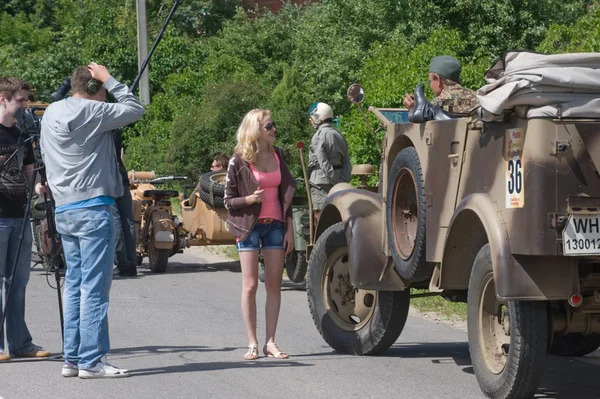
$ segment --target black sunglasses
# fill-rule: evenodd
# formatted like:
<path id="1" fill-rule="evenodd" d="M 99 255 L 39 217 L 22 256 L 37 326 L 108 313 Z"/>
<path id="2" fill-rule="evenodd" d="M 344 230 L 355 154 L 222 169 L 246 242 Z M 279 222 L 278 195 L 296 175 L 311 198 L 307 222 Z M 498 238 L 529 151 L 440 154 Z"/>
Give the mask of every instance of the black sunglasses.
<path id="1" fill-rule="evenodd" d="M 264 126 L 264 129 L 268 131 L 272 130 L 272 129 L 276 128 L 276 126 L 275 122 L 272 122 Z"/>

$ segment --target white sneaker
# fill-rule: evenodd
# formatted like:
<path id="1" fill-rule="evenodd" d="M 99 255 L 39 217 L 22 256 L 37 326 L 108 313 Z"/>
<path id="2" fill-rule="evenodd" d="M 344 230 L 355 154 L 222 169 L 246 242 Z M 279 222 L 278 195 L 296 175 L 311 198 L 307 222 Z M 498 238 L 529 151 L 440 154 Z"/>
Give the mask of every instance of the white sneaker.
<path id="1" fill-rule="evenodd" d="M 85 379 L 106 378 L 121 378 L 130 376 L 129 370 L 119 368 L 108 363 L 106 356 L 103 356 L 97 364 L 93 368 L 89 369 L 79 369 L 78 374 L 79 378 Z"/>
<path id="2" fill-rule="evenodd" d="M 77 377 L 79 372 L 77 366 L 71 363 L 65 362 L 62 367 L 61 374 L 64 377 Z"/>

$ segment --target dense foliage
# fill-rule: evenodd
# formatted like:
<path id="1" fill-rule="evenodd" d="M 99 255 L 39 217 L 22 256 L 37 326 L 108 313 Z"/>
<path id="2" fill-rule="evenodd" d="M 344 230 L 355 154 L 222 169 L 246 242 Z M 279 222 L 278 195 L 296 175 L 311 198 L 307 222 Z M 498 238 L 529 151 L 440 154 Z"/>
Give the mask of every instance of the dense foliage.
<path id="1" fill-rule="evenodd" d="M 405 93 L 412 91 L 418 82 L 426 81 L 428 64 L 432 55 L 455 54 L 463 63 L 463 84 L 475 89 L 483 84 L 483 73 L 495 58 L 512 48 L 552 52 L 600 51 L 600 1 L 562 0 L 329 0 L 297 6 L 288 4 L 276 15 L 264 10 L 241 10 L 241 0 L 184 0 L 150 62 L 151 102 L 143 119 L 126 130 L 126 162 L 129 168 L 154 170 L 159 174 L 186 174 L 195 178 L 200 171 L 207 171 L 215 152 L 232 152 L 237 127 L 243 115 L 254 107 L 269 107 L 278 123 L 279 144 L 286 149 L 295 173 L 300 174 L 295 141 L 309 142 L 313 131 L 307 122 L 306 109 L 315 100 L 330 102 L 339 117 L 340 127 L 348 138 L 354 163 L 379 163 L 378 144 L 357 109 L 345 99 L 346 88 L 353 82 L 364 85 L 367 95 L 364 106 L 400 107 Z M 93 61 L 105 64 L 117 79 L 130 84 L 137 73 L 136 26 L 136 0 L 6 0 L 0 6 L 0 75 L 11 74 L 30 80 L 42 101 L 77 66 Z M 157 35 L 172 5 L 172 0 L 147 0 L 149 37 L 152 42 Z"/>

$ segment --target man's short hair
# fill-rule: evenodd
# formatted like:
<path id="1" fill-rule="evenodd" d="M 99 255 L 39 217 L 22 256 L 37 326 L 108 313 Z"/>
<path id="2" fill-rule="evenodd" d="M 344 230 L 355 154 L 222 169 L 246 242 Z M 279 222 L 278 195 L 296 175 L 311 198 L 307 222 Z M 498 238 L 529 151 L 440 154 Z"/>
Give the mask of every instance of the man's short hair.
<path id="1" fill-rule="evenodd" d="M 80 66 L 73 71 L 71 78 L 71 85 L 73 93 L 86 93 L 85 89 L 88 81 L 92 79 L 92 76 L 88 66 Z"/>
<path id="2" fill-rule="evenodd" d="M 11 100 L 13 95 L 19 91 L 23 90 L 28 91 L 30 90 L 30 85 L 25 81 L 19 78 L 12 76 L 5 76 L 0 78 L 0 93 L 9 101 Z"/>
<path id="3" fill-rule="evenodd" d="M 226 155 L 227 154 L 219 153 L 220 154 L 216 154 L 213 159 L 217 164 L 217 166 L 224 168 L 222 169 L 227 169 L 229 160 L 231 158 Z"/>

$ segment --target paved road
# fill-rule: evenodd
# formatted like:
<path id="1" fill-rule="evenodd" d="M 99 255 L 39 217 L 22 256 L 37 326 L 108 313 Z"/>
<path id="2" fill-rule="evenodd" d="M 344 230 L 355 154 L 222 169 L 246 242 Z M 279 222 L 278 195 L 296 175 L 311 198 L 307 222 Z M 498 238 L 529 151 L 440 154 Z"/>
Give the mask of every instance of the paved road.
<path id="1" fill-rule="evenodd" d="M 225 398 L 417 398 L 465 399 L 482 397 L 473 374 L 465 332 L 415 317 L 410 317 L 402 335 L 393 347 L 378 357 L 354 357 L 334 353 L 324 342 L 316 330 L 309 314 L 305 292 L 284 289 L 282 309 L 277 341 L 291 356 L 288 361 L 263 358 L 253 362 L 242 361 L 246 340 L 239 307 L 240 265 L 200 248 L 193 248 L 173 258 L 170 271 L 158 276 L 142 268 L 138 278 L 115 279 L 112 291 L 110 314 L 112 362 L 133 371 L 132 378 L 109 380 L 84 380 L 60 377 L 60 361 L 12 361 L 0 364 L 0 396 L 5 399 L 30 398 Z M 549 358 L 547 370 L 537 398 L 591 399 L 600 397 L 599 369 L 596 359 L 572 360 Z M 36 342 L 55 352 L 61 352 L 60 329 L 56 292 L 47 286 L 45 274 L 39 268 L 33 270 L 28 291 L 28 323 Z M 259 308 L 259 337 L 264 333 L 262 309 Z M 258 302 L 264 304 L 264 291 L 261 287 Z"/>

